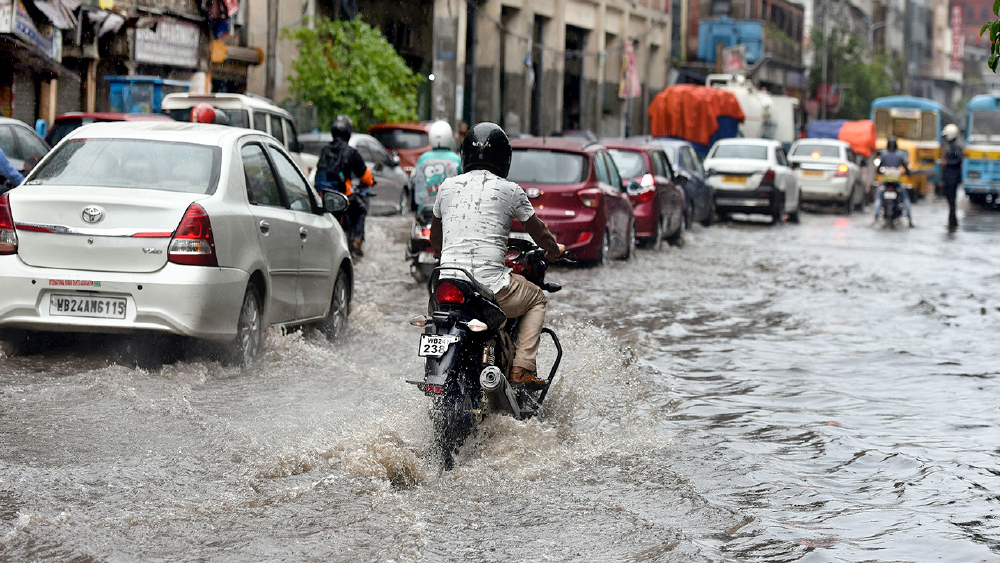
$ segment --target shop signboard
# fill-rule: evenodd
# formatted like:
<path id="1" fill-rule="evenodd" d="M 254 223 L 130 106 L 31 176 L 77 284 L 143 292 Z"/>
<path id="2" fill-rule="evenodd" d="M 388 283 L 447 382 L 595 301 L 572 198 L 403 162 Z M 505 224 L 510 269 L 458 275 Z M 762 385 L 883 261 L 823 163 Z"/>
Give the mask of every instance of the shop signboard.
<path id="1" fill-rule="evenodd" d="M 49 22 L 37 22 L 31 17 L 23 4 L 18 0 L 0 0 L 0 33 L 12 34 L 39 50 L 43 54 L 57 62 L 61 61 L 62 41 L 60 32 Z"/>
<path id="2" fill-rule="evenodd" d="M 11 33 L 13 29 L 12 24 L 13 20 L 14 0 L 0 0 L 0 33 Z"/>
<path id="3" fill-rule="evenodd" d="M 163 18 L 159 21 L 155 28 L 137 28 L 135 34 L 135 61 L 143 63 L 188 68 L 197 68 L 199 64 L 200 44 L 200 31 L 197 25 L 179 20 Z"/>

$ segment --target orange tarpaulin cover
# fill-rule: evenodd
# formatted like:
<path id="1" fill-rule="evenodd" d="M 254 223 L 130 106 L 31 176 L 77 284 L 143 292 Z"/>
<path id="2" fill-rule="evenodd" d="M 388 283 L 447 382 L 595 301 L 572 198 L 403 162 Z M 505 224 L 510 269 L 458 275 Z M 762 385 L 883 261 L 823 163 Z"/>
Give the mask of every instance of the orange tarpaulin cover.
<path id="1" fill-rule="evenodd" d="M 731 117 L 742 123 L 745 116 L 735 95 L 728 91 L 717 88 L 688 84 L 681 84 L 668 87 L 655 96 L 649 107 L 651 134 L 655 137 L 671 137 L 683 139 L 703 145 L 708 145 L 712 136 L 718 128 L 718 117 Z"/>
<path id="2" fill-rule="evenodd" d="M 875 151 L 877 134 L 874 122 L 870 120 L 847 121 L 841 128 L 838 135 L 839 140 L 849 143 L 855 152 L 864 156 L 869 157 Z"/>

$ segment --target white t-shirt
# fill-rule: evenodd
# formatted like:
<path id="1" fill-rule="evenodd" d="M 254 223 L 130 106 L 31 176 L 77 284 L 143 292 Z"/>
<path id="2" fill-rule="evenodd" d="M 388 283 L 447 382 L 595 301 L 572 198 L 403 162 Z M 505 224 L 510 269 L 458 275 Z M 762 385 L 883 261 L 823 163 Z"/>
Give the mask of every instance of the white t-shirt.
<path id="1" fill-rule="evenodd" d="M 516 184 L 484 170 L 477 170 L 444 180 L 440 186 L 433 210 L 434 216 L 442 220 L 442 248 L 441 265 L 458 267 L 470 271 L 477 280 L 495 292 L 508 286 L 510 269 L 505 266 L 508 236 L 513 217 L 524 223 L 534 215 L 534 210 L 524 191 Z M 459 272 L 446 270 L 441 272 L 442 277 L 465 277 Z"/>

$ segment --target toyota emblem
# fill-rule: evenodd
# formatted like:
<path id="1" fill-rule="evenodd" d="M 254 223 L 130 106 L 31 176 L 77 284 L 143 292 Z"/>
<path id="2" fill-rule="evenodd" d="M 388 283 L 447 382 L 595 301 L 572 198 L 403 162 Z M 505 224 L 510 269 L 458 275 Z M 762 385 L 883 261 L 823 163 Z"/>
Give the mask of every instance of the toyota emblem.
<path id="1" fill-rule="evenodd" d="M 88 206 L 83 209 L 82 214 L 82 219 L 88 223 L 96 223 L 101 221 L 104 217 L 104 210 L 96 206 Z"/>

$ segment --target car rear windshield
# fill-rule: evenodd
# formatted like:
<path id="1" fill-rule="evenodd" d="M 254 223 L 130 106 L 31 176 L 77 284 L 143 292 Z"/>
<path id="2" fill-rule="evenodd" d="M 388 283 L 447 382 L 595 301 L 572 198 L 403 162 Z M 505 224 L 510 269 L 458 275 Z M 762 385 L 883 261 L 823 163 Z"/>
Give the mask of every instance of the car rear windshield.
<path id="1" fill-rule="evenodd" d="M 589 173 L 586 156 L 581 154 L 544 150 L 521 149 L 513 151 L 511 164 L 508 179 L 515 182 L 521 182 L 535 184 L 576 184 L 584 181 Z"/>
<path id="2" fill-rule="evenodd" d="M 218 111 L 222 111 L 227 117 L 229 121 L 228 125 L 236 127 L 250 128 L 249 114 L 247 110 L 239 109 L 214 108 Z M 191 120 L 191 108 L 164 110 L 163 113 L 178 121 L 187 122 Z"/>
<path id="3" fill-rule="evenodd" d="M 751 145 L 726 144 L 722 145 L 718 145 L 711 157 L 716 158 L 748 159 L 761 160 L 768 160 L 768 147 L 760 145 Z"/>
<path id="4" fill-rule="evenodd" d="M 649 172 L 647 167 L 646 160 L 643 154 L 639 152 L 633 151 L 614 149 L 608 149 L 619 171 L 620 175 L 624 178 L 637 178 L 641 177 Z"/>
<path id="5" fill-rule="evenodd" d="M 426 132 L 403 129 L 381 129 L 371 133 L 383 146 L 390 150 L 397 149 L 420 149 L 429 146 L 429 138 Z"/>
<path id="6" fill-rule="evenodd" d="M 127 139 L 71 139 L 56 149 L 33 172 L 27 185 L 54 185 L 90 187 L 138 188 L 190 193 L 213 193 L 218 183 L 221 153 L 220 147 L 177 142 Z"/>
<path id="7" fill-rule="evenodd" d="M 815 158 L 840 158 L 840 147 L 834 145 L 822 144 L 798 144 L 792 153 L 792 156 L 811 156 Z"/>

